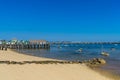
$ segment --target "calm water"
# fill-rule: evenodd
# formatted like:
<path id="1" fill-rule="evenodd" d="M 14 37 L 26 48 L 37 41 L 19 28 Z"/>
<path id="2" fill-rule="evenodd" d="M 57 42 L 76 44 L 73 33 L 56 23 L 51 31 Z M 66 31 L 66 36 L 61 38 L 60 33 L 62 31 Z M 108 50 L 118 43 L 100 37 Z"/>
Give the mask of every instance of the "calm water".
<path id="1" fill-rule="evenodd" d="M 51 48 L 47 50 L 43 49 L 37 50 L 18 50 L 20 53 L 25 54 L 36 56 L 41 57 L 56 59 L 63 60 L 71 60 L 69 61 L 84 60 L 94 58 L 99 58 L 97 57 L 104 58 L 107 62 L 107 64 L 101 67 L 102 69 L 109 70 L 120 75 L 120 44 L 101 44 L 103 45 L 97 44 L 70 44 L 66 45 L 63 44 L 59 45 L 51 45 Z M 103 52 L 104 51 L 108 52 L 110 55 L 109 57 L 105 57 L 100 55 L 102 49 Z M 83 49 L 82 52 L 77 52 L 76 50 L 80 49 L 81 48 Z"/>

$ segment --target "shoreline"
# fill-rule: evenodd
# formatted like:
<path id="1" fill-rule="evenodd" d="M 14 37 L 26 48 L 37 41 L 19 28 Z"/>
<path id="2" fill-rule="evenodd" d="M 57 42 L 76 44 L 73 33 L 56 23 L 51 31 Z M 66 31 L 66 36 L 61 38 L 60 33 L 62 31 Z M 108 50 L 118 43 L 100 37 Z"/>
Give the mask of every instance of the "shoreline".
<path id="1" fill-rule="evenodd" d="M 103 76 L 107 77 L 113 80 L 120 80 L 120 75 L 119 74 L 115 74 L 115 73 L 109 70 L 106 70 L 99 67 L 90 68 L 92 67 L 89 68 L 99 73 Z"/>
<path id="2" fill-rule="evenodd" d="M 100 73 L 94 70 L 89 68 L 89 67 L 84 64 L 29 64 L 21 65 L 15 64 L 17 65 L 0 64 L 1 71 L 0 72 L 0 79 L 3 80 L 31 80 L 35 79 L 36 80 L 41 80 L 39 79 L 44 80 L 115 80 L 110 78 L 111 77 L 101 75 Z M 23 54 L 20 54 L 14 51 L 10 50 L 6 51 L 0 51 L 0 61 L 6 61 L 4 60 L 11 61 L 19 61 L 17 62 L 26 61 L 52 61 L 50 60 L 55 61 L 57 60 L 45 58 L 32 56 L 27 55 Z M 57 61 L 59 61 L 58 59 Z"/>

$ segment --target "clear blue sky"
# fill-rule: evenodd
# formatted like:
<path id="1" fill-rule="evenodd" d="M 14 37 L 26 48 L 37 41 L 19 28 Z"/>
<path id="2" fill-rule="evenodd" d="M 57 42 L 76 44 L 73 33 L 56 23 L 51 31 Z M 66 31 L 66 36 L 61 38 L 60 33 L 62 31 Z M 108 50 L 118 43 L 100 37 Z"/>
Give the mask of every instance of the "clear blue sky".
<path id="1" fill-rule="evenodd" d="M 120 4 L 119 6 L 120 1 L 118 0 L 0 0 L 0 39 L 10 39 L 14 38 L 23 39 L 38 39 L 57 40 L 78 41 L 120 41 Z"/>

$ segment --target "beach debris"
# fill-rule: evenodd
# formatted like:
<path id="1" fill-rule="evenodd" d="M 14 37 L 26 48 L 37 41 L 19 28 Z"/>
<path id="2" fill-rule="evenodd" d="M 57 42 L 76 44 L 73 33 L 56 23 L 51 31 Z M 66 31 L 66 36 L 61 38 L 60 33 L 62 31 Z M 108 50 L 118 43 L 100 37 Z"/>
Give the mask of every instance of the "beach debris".
<path id="1" fill-rule="evenodd" d="M 79 61 L 18 61 L 20 62 L 16 61 L 0 61 L 0 64 L 10 64 L 8 65 L 13 64 L 15 65 L 16 64 L 22 65 L 25 64 L 81 64 L 83 62 Z"/>
<path id="2" fill-rule="evenodd" d="M 93 59 L 81 61 L 0 61 L 0 64 L 7 64 L 11 65 L 9 64 L 14 65 L 20 64 L 18 65 L 31 64 L 83 64 L 81 63 L 86 64 L 90 66 L 95 66 L 103 64 L 106 64 L 106 61 L 104 59 L 100 58 L 93 58 Z"/>
<path id="3" fill-rule="evenodd" d="M 102 53 L 101 51 L 101 55 L 104 56 L 109 56 L 109 53 L 103 51 Z"/>

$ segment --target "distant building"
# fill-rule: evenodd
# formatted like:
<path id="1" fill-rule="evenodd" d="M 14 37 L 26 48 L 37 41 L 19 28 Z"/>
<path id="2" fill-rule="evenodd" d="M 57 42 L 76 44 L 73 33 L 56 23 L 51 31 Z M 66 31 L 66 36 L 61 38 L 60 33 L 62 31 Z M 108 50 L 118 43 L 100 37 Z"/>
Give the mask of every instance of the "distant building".
<path id="1" fill-rule="evenodd" d="M 18 40 L 16 39 L 14 39 L 10 41 L 10 44 L 16 44 Z"/>
<path id="2" fill-rule="evenodd" d="M 30 44 L 47 44 L 49 42 L 45 40 L 30 40 L 30 42 L 29 40 Z"/>
<path id="3" fill-rule="evenodd" d="M 0 44 L 6 44 L 6 40 L 0 40 Z"/>

